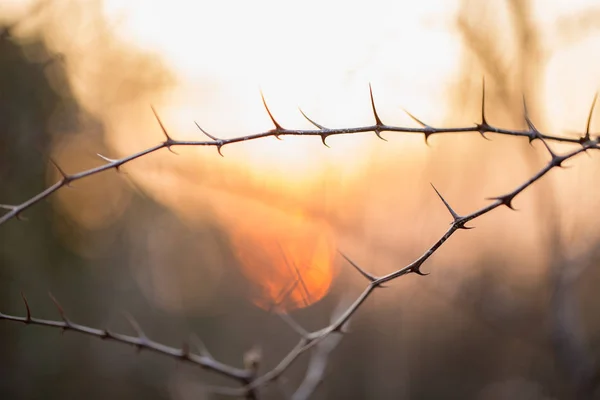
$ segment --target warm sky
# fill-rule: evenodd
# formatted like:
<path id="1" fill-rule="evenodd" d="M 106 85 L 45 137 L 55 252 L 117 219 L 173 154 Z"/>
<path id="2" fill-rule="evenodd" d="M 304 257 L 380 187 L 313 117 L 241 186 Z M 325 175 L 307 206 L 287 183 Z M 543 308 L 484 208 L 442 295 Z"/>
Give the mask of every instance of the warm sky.
<path id="1" fill-rule="evenodd" d="M 83 105 L 106 124 L 106 143 L 115 158 L 157 143 L 161 136 L 147 105 L 153 103 L 176 138 L 201 138 L 192 121 L 197 121 L 214 135 L 234 136 L 272 128 L 260 101 L 260 89 L 277 119 L 286 127 L 311 128 L 296 110 L 298 106 L 324 126 L 367 125 L 373 122 L 368 100 L 368 83 L 372 84 L 381 117 L 387 122 L 414 125 L 400 110 L 404 107 L 433 125 L 444 123 L 449 111 L 456 108 L 447 89 L 460 72 L 463 49 L 454 25 L 460 2 L 447 0 L 409 1 L 376 0 L 368 2 L 306 0 L 298 3 L 269 0 L 200 1 L 178 0 L 160 1 L 106 0 L 100 9 L 106 32 L 122 41 L 118 46 L 152 54 L 158 62 L 132 64 L 122 55 L 111 58 L 112 49 L 94 29 L 93 18 L 72 17 L 70 7 L 63 7 L 45 31 L 53 50 L 65 53 L 74 89 Z M 189 221 L 197 218 L 196 206 L 207 200 L 230 228 L 233 242 L 247 238 L 263 244 L 265 237 L 256 234 L 252 228 L 266 220 L 274 221 L 269 234 L 282 240 L 292 254 L 299 240 L 313 240 L 305 246 L 315 249 L 314 258 L 330 264 L 323 251 L 339 244 L 339 228 L 328 226 L 332 213 L 343 204 L 348 212 L 359 210 L 366 197 L 344 199 L 361 180 L 373 180 L 364 170 L 374 161 L 419 159 L 428 152 L 420 137 L 394 136 L 393 153 L 385 153 L 384 145 L 368 135 L 355 138 L 331 138 L 332 149 L 325 149 L 318 140 L 267 140 L 224 149 L 224 161 L 209 149 L 183 150 L 175 163 L 168 152 L 131 170 L 131 176 L 148 194 Z M 553 51 L 545 67 L 543 104 L 546 126 L 576 129 L 582 128 L 592 95 L 600 84 L 598 57 L 586 56 L 600 52 L 598 30 L 573 43 L 551 30 L 560 16 L 570 15 L 597 3 L 592 0 L 533 0 L 533 13 L 544 37 L 544 45 Z M 22 15 L 29 2 L 0 0 L 0 16 Z M 130 90 L 131 104 L 110 107 L 104 94 Z M 174 81 L 153 91 L 150 71 L 168 70 Z M 381 224 L 390 224 L 390 219 L 370 215 L 361 229 L 382 232 Z M 405 188 L 381 193 L 394 200 L 413 193 Z M 334 182 L 326 206 L 319 190 L 329 182 Z M 132 76 L 140 77 L 140 88 L 123 89 Z M 270 249 L 253 261 L 272 256 L 277 250 Z M 277 203 L 276 211 L 265 209 L 265 204 Z M 207 169 L 220 179 L 206 179 Z M 292 214 L 282 218 L 278 213 L 282 208 Z M 574 64 L 572 60 L 585 57 L 588 62 Z M 302 233 L 290 234 L 290 224 Z M 480 82 L 482 71 L 472 81 Z M 506 1 L 489 2 L 502 6 Z M 339 225 L 348 222 L 341 216 Z M 498 42 L 510 41 L 500 36 Z M 406 176 L 408 182 L 418 177 Z M 83 7 L 84 2 L 71 2 Z M 195 172 L 199 178 L 191 181 Z"/>

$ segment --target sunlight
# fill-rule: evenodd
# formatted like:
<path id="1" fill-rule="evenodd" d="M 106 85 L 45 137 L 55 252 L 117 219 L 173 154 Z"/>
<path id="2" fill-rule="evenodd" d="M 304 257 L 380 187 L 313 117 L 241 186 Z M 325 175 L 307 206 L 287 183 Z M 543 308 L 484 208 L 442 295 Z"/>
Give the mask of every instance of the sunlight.
<path id="1" fill-rule="evenodd" d="M 465 71 L 465 50 L 456 29 L 456 14 L 461 2 L 441 0 L 423 2 L 378 0 L 367 3 L 308 0 L 297 4 L 272 0 L 215 2 L 106 0 L 95 5 L 61 2 L 45 27 L 49 45 L 65 56 L 73 91 L 83 107 L 101 122 L 108 157 L 119 158 L 155 145 L 165 139 L 148 106 L 155 106 L 173 139 L 207 140 L 193 122 L 217 137 L 228 138 L 268 131 L 274 127 L 261 102 L 261 91 L 276 120 L 285 128 L 314 129 L 299 113 L 298 106 L 313 119 L 326 127 L 354 127 L 374 124 L 368 90 L 371 82 L 379 115 L 386 124 L 417 126 L 402 111 L 402 106 L 432 126 L 448 124 L 449 110 L 470 118 L 451 122 L 468 125 L 474 121 L 479 88 L 471 87 L 462 96 L 474 99 L 472 104 L 456 104 L 457 94 L 464 88 L 451 87 Z M 188 147 L 174 149 L 178 156 L 163 150 L 125 166 L 131 185 L 187 222 L 202 224 L 202 209 L 219 219 L 231 238 L 246 277 L 257 285 L 254 302 L 262 307 L 300 308 L 325 296 L 333 278 L 332 246 L 340 242 L 341 231 L 370 236 L 374 242 L 390 241 L 401 235 L 392 221 L 400 221 L 421 206 L 425 183 L 437 173 L 445 177 L 468 148 L 450 152 L 435 146 L 444 139 L 434 136 L 432 148 L 425 147 L 422 135 L 386 133 L 387 144 L 370 134 L 329 137 L 325 148 L 319 138 L 275 137 L 223 147 L 223 158 L 212 148 Z M 595 64 L 577 65 L 579 84 L 567 85 L 561 77 L 573 74 L 570 52 L 586 53 L 592 43 L 564 47 L 548 65 L 542 108 L 547 108 L 555 123 L 579 127 L 594 89 L 584 83 L 592 79 Z M 533 2 L 537 19 L 547 25 L 570 9 L 572 1 Z M 100 226 L 111 218 L 87 215 L 76 206 L 75 196 L 58 196 L 72 215 L 85 226 Z M 452 179 L 460 204 L 480 198 L 458 186 L 462 183 Z M 115 197 L 110 217 L 117 218 L 129 202 Z M 21 9 L 17 2 L 0 1 L 3 8 Z M 474 157 L 468 172 L 483 173 Z M 472 62 L 472 75 L 486 72 Z M 459 143 L 458 135 L 442 145 Z M 506 173 L 491 183 L 504 183 Z M 100 161 L 90 149 L 88 158 Z M 564 111 L 576 108 L 581 114 Z M 251 251 L 243 246 L 252 242 Z"/>

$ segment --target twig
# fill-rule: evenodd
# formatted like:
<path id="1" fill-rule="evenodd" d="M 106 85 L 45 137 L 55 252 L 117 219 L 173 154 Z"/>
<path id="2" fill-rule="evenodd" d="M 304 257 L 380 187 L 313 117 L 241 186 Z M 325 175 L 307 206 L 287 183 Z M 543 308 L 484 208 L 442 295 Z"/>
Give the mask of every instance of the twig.
<path id="1" fill-rule="evenodd" d="M 381 139 L 380 133 L 385 131 L 415 133 L 424 133 L 426 138 L 434 133 L 467 132 L 478 132 L 483 135 L 488 132 L 526 137 L 531 141 L 538 139 L 543 143 L 550 156 L 548 163 L 529 179 L 509 193 L 491 198 L 492 203 L 466 215 L 458 214 L 435 187 L 433 188 L 452 217 L 452 221 L 446 232 L 418 258 L 411 263 L 386 275 L 378 277 L 367 272 L 343 254 L 342 255 L 368 282 L 367 286 L 351 305 L 329 325 L 322 329 L 308 333 L 298 329 L 301 336 L 298 342 L 282 360 L 272 369 L 261 376 L 255 377 L 256 368 L 242 370 L 222 364 L 207 356 L 191 354 L 187 345 L 182 350 L 166 346 L 147 339 L 137 324 L 133 324 L 139 336 L 130 336 L 112 333 L 107 330 L 95 329 L 73 323 L 66 316 L 60 305 L 53 299 L 61 315 L 62 321 L 55 321 L 32 318 L 28 303 L 23 296 L 27 312 L 27 317 L 16 317 L 0 313 L 1 319 L 58 328 L 75 331 L 104 339 L 109 339 L 133 345 L 141 349 L 147 349 L 195 364 L 201 367 L 241 381 L 246 385 L 239 389 L 225 389 L 223 393 L 250 398 L 256 397 L 256 389 L 277 380 L 298 357 L 310 349 L 321 343 L 333 333 L 344 333 L 344 328 L 352 317 L 374 290 L 383 287 L 383 284 L 409 274 L 426 275 L 420 268 L 457 230 L 473 228 L 465 224 L 503 205 L 514 210 L 512 203 L 517 196 L 556 167 L 563 167 L 564 162 L 590 149 L 599 150 L 600 138 L 592 139 L 589 133 L 590 123 L 594 108 L 592 104 L 587 123 L 585 135 L 578 139 L 561 138 L 540 133 L 529 119 L 525 105 L 525 119 L 529 129 L 525 131 L 513 131 L 493 127 L 486 121 L 484 101 L 482 101 L 482 122 L 473 127 L 461 128 L 433 128 L 414 118 L 423 128 L 403 128 L 384 125 L 377 113 L 371 91 L 371 99 L 376 125 L 361 128 L 304 130 L 289 130 L 278 124 L 264 103 L 275 129 L 259 134 L 230 139 L 217 139 L 207 142 L 186 142 L 173 140 L 159 121 L 167 139 L 162 144 L 119 160 L 114 160 L 103 166 L 72 175 L 62 172 L 62 180 L 21 205 L 15 207 L 0 219 L 0 224 L 17 215 L 25 209 L 53 193 L 61 187 L 75 180 L 112 168 L 117 168 L 134 159 L 166 147 L 181 145 L 193 145 L 216 146 L 218 150 L 226 144 L 272 136 L 292 135 L 319 136 L 324 140 L 329 135 L 374 131 Z M 548 146 L 547 140 L 580 144 L 578 148 L 562 155 L 558 155 Z M 312 379 L 310 388 L 315 388 L 314 383 Z M 324 368 L 319 368 L 321 374 Z"/>
<path id="2" fill-rule="evenodd" d="M 134 346 L 140 351 L 147 350 L 180 360 L 237 380 L 243 383 L 249 381 L 252 375 L 250 370 L 235 368 L 219 362 L 215 360 L 206 353 L 201 355 L 191 353 L 189 349 L 189 345 L 185 345 L 181 348 L 170 347 L 153 341 L 148 338 L 135 320 L 128 316 L 128 319 L 136 332 L 136 336 L 131 336 L 112 332 L 107 329 L 98 329 L 75 323 L 68 319 L 62 307 L 50 293 L 50 296 L 56 307 L 61 317 L 61 321 L 53 320 L 49 320 L 32 317 L 30 307 L 26 297 L 22 294 L 23 301 L 26 309 L 26 317 L 14 316 L 0 313 L 0 320 L 4 320 L 24 323 L 30 325 L 36 325 L 60 329 L 63 331 L 71 331 L 99 338 L 103 340 L 110 340 Z"/>
<path id="3" fill-rule="evenodd" d="M 261 94 L 264 106 L 275 128 L 261 133 L 254 134 L 226 139 L 221 139 L 207 133 L 196 123 L 197 127 L 212 140 L 204 141 L 185 141 L 173 139 L 168 132 L 154 108 L 152 110 L 158 122 L 165 137 L 164 141 L 152 147 L 119 159 L 114 159 L 98 154 L 106 164 L 73 174 L 68 174 L 55 164 L 61 175 L 61 179 L 43 191 L 23 202 L 15 205 L 2 205 L 8 211 L 0 217 L 0 225 L 16 217 L 20 217 L 22 212 L 50 196 L 64 186 L 81 179 L 112 169 L 118 169 L 131 161 L 165 148 L 171 151 L 173 147 L 182 146 L 200 146 L 215 147 L 222 156 L 222 147 L 231 144 L 260 139 L 273 136 L 279 139 L 283 136 L 318 136 L 327 147 L 325 139 L 330 136 L 374 132 L 380 139 L 387 140 L 380 135 L 384 132 L 423 134 L 426 142 L 431 135 L 447 133 L 460 133 L 477 132 L 486 138 L 485 133 L 493 133 L 520 137 L 524 137 L 531 141 L 535 139 L 584 145 L 591 141 L 589 133 L 589 123 L 585 135 L 576 138 L 542 134 L 537 129 L 519 130 L 502 129 L 489 124 L 485 115 L 485 86 L 482 92 L 482 104 L 481 123 L 477 123 L 473 126 L 449 128 L 435 128 L 423 122 L 409 113 L 407 114 L 418 123 L 421 127 L 406 127 L 390 125 L 383 123 L 376 110 L 372 89 L 369 84 L 370 99 L 375 120 L 374 125 L 360 127 L 338 128 L 326 128 L 310 119 L 304 112 L 300 111 L 305 118 L 319 129 L 304 130 L 284 128 L 276 121 L 269 109 L 264 98 Z M 595 100 L 591 108 L 588 121 L 592 118 Z"/>
<path id="4" fill-rule="evenodd" d="M 379 277 L 375 277 L 370 274 L 366 274 L 362 269 L 358 270 L 369 282 L 365 289 L 342 315 L 330 325 L 320 330 L 312 332 L 302 337 L 296 345 L 273 369 L 255 380 L 245 387 L 237 391 L 236 395 L 240 396 L 249 391 L 273 381 L 286 371 L 289 366 L 301 355 L 335 332 L 342 332 L 342 328 L 350 319 L 375 289 L 381 288 L 382 284 L 412 273 L 419 275 L 426 275 L 420 268 L 458 229 L 471 229 L 466 224 L 471 221 L 486 214 L 503 205 L 512 209 L 511 201 L 519 194 L 556 167 L 560 167 L 565 161 L 591 149 L 599 150 L 599 138 L 586 142 L 579 148 L 563 155 L 557 155 L 548 149 L 552 159 L 532 177 L 509 193 L 505 195 L 496 197 L 494 202 L 465 216 L 459 216 L 436 190 L 436 191 L 453 218 L 449 228 L 423 255 L 411 263 L 389 274 Z M 355 268 L 356 263 L 349 261 Z"/>

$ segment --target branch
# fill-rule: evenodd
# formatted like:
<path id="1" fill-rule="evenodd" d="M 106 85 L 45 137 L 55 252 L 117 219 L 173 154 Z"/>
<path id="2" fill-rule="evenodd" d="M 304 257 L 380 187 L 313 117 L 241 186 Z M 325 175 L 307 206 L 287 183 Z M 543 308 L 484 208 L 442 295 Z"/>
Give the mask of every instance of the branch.
<path id="1" fill-rule="evenodd" d="M 20 317 L 0 313 L 0 320 L 19 322 L 29 325 L 35 325 L 58 329 L 65 331 L 71 331 L 95 337 L 104 340 L 109 340 L 134 346 L 138 351 L 147 350 L 198 366 L 244 383 L 248 383 L 252 377 L 252 370 L 240 369 L 226 365 L 215 360 L 204 350 L 202 355 L 191 353 L 188 343 L 179 348 L 171 347 L 150 340 L 145 334 L 137 322 L 129 316 L 126 317 L 136 332 L 136 337 L 112 332 L 107 329 L 98 329 L 75 323 L 70 320 L 61 306 L 53 296 L 49 294 L 60 315 L 61 320 L 49 320 L 32 317 L 29 304 L 25 296 L 21 293 L 26 310 L 26 317 Z"/>
<path id="2" fill-rule="evenodd" d="M 496 197 L 492 203 L 464 216 L 460 216 L 454 212 L 436 189 L 434 189 L 447 209 L 451 211 L 453 221 L 447 231 L 430 247 L 421 256 L 411 263 L 391 273 L 380 277 L 376 277 L 364 271 L 343 254 L 348 261 L 369 283 L 363 291 L 356 299 L 336 320 L 326 327 L 320 330 L 312 332 L 302 336 L 299 341 L 281 361 L 271 370 L 253 381 L 242 389 L 231 391 L 234 396 L 242 396 L 250 391 L 274 381 L 280 377 L 298 357 L 324 340 L 333 333 L 343 333 L 343 328 L 375 289 L 381 288 L 383 284 L 409 274 L 426 275 L 419 269 L 458 229 L 470 229 L 465 224 L 484 215 L 501 206 L 509 204 L 517 196 L 556 167 L 560 167 L 563 162 L 591 149 L 598 150 L 600 142 L 599 138 L 586 142 L 582 147 L 560 156 L 554 155 L 545 167 L 540 169 L 535 175 L 506 195 Z"/>
<path id="3" fill-rule="evenodd" d="M 425 123 L 408 113 L 421 127 L 405 127 L 384 124 L 377 113 L 371 87 L 369 85 L 370 100 L 375 120 L 375 125 L 343 128 L 328 128 L 316 123 L 300 111 L 307 120 L 318 128 L 308 130 L 284 128 L 277 122 L 268 108 L 265 100 L 261 93 L 262 100 L 266 110 L 275 128 L 265 132 L 225 139 L 218 138 L 207 133 L 196 123 L 197 127 L 211 140 L 204 141 L 185 141 L 173 139 L 162 122 L 154 108 L 152 110 L 165 137 L 163 142 L 141 151 L 119 159 L 113 159 L 97 154 L 106 164 L 73 174 L 68 174 L 58 167 L 61 175 L 61 179 L 43 191 L 23 202 L 15 205 L 2 205 L 8 211 L 0 217 L 0 226 L 13 218 L 20 217 L 24 211 L 43 200 L 49 197 L 64 186 L 81 179 L 112 169 L 118 170 L 122 166 L 134 160 L 165 148 L 171 151 L 173 147 L 182 146 L 198 146 L 215 147 L 220 155 L 223 147 L 227 145 L 270 137 L 293 136 L 310 136 L 319 137 L 324 145 L 328 146 L 324 139 L 330 136 L 374 132 L 380 139 L 385 140 L 381 135 L 382 132 L 390 132 L 416 134 L 423 134 L 426 141 L 431 135 L 449 133 L 466 133 L 473 132 L 480 133 L 484 138 L 486 133 L 523 137 L 530 139 L 534 137 L 550 141 L 584 145 L 591 142 L 588 130 L 586 135 L 576 138 L 550 135 L 530 130 L 514 130 L 498 128 L 488 123 L 485 117 L 484 109 L 485 101 L 485 91 L 483 91 L 481 123 L 477 123 L 473 126 L 459 127 L 435 128 Z"/>
<path id="4" fill-rule="evenodd" d="M 368 282 L 367 286 L 351 305 L 324 328 L 313 332 L 306 332 L 294 323 L 290 323 L 301 335 L 299 341 L 275 367 L 261 376 L 255 377 L 256 369 L 254 365 L 245 369 L 238 369 L 220 363 L 206 355 L 196 355 L 189 352 L 189 346 L 179 349 L 166 346 L 149 340 L 136 323 L 132 323 L 137 332 L 138 336 L 129 336 L 75 324 L 68 319 L 61 306 L 54 300 L 63 321 L 55 321 L 32 318 L 28 303 L 23 296 L 27 312 L 27 317 L 16 317 L 0 313 L 0 319 L 71 330 L 103 339 L 109 339 L 136 346 L 139 350 L 148 349 L 178 359 L 183 360 L 242 382 L 245 386 L 239 389 L 224 389 L 223 393 L 250 398 L 256 398 L 256 389 L 278 379 L 300 355 L 323 342 L 332 334 L 343 334 L 345 326 L 374 290 L 384 287 L 383 284 L 409 274 L 427 275 L 420 270 L 423 264 L 458 230 L 472 228 L 466 224 L 504 205 L 513 210 L 512 201 L 520 194 L 555 168 L 562 167 L 564 162 L 588 150 L 599 150 L 600 138 L 590 138 L 589 130 L 593 107 L 588 118 L 585 135 L 578 139 L 563 138 L 542 134 L 529 119 L 525 105 L 525 117 L 529 131 L 513 131 L 492 127 L 486 120 L 482 105 L 482 122 L 474 127 L 462 128 L 434 128 L 419 121 L 423 128 L 405 128 L 389 126 L 382 123 L 376 111 L 371 92 L 371 101 L 377 125 L 360 128 L 305 130 L 289 130 L 279 125 L 267 109 L 275 128 L 268 132 L 232 139 L 217 139 L 205 142 L 186 142 L 173 140 L 160 124 L 167 139 L 161 144 L 144 151 L 119 160 L 113 160 L 104 166 L 72 175 L 62 172 L 63 179 L 43 192 L 19 206 L 15 206 L 0 219 L 1 224 L 70 182 L 112 168 L 117 168 L 127 162 L 165 147 L 184 145 L 216 146 L 218 151 L 223 145 L 270 136 L 293 135 L 316 136 L 323 138 L 330 135 L 373 131 L 378 135 L 384 131 L 431 134 L 457 132 L 490 132 L 541 140 L 549 153 L 550 159 L 547 164 L 526 181 L 507 194 L 490 198 L 491 203 L 466 215 L 459 215 L 437 189 L 432 187 L 453 219 L 450 226 L 443 235 L 413 262 L 379 278 L 367 272 L 345 255 L 341 254 Z M 559 156 L 548 145 L 547 141 L 554 141 L 578 144 L 578 148 Z M 309 369 L 305 389 L 313 391 L 316 385 Z M 321 356 L 318 368 L 313 365 L 314 371 L 323 373 L 325 364 Z M 323 344 L 321 353 L 328 353 L 329 346 Z M 305 392 L 302 385 L 297 393 L 299 397 Z"/>

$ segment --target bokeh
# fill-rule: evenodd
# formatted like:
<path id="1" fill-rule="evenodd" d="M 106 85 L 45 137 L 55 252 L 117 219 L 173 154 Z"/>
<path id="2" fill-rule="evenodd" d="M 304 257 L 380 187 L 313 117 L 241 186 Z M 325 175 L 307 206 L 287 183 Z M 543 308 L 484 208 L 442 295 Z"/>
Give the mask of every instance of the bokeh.
<path id="1" fill-rule="evenodd" d="M 486 120 L 502 128 L 525 129 L 523 100 L 535 125 L 543 132 L 574 137 L 582 135 L 600 78 L 600 8 L 594 1 L 538 0 L 373 1 L 366 3 L 309 0 L 297 3 L 268 0 L 223 2 L 75 0 L 0 1 L 0 204 L 19 204 L 60 179 L 59 168 L 73 174 L 105 163 L 101 156 L 117 159 L 153 146 L 165 139 L 150 107 L 154 107 L 173 139 L 207 140 L 194 122 L 215 137 L 229 138 L 267 131 L 274 127 L 261 101 L 261 93 L 278 123 L 287 128 L 311 129 L 297 107 L 325 127 L 353 127 L 373 124 L 369 84 L 381 119 L 387 124 L 418 127 L 403 108 L 432 126 L 470 126 L 481 120 L 482 81 L 484 77 Z M 285 312 L 309 331 L 322 328 L 368 284 L 338 253 L 338 249 L 374 276 L 392 272 L 418 257 L 441 236 L 452 219 L 429 184 L 433 184 L 459 213 L 470 213 L 526 181 L 548 161 L 543 143 L 489 133 L 486 140 L 476 133 L 432 135 L 426 144 L 421 134 L 383 132 L 383 141 L 372 133 L 328 137 L 326 148 L 318 137 L 272 137 L 224 146 L 220 155 L 214 147 L 187 146 L 161 150 L 111 170 L 77 181 L 0 227 L 0 312 L 25 316 L 21 293 L 25 293 L 34 316 L 61 319 L 47 292 L 55 296 L 73 321 L 135 335 L 125 315 L 132 315 L 150 338 L 175 347 L 201 339 L 216 359 L 242 368 L 246 352 L 260 349 L 259 373 L 273 368 L 297 342 L 298 334 L 277 315 Z M 422 267 L 430 276 L 407 275 L 373 294 L 350 321 L 349 331 L 329 355 L 327 368 L 313 398 L 370 398 L 551 399 L 594 398 L 598 384 L 598 300 L 600 232 L 596 215 L 598 155 L 591 151 L 567 162 L 569 168 L 554 170 L 515 200 L 516 212 L 502 207 L 473 222 L 477 229 L 458 232 Z M 0 320 L 0 399 L 104 398 L 190 399 L 219 397 L 211 387 L 236 387 L 237 383 L 172 359 L 72 333 Z M 284 379 L 261 390 L 262 398 L 281 398 L 302 383 L 310 356 L 308 352 L 287 371 Z M 590 130 L 597 133 L 600 113 L 595 113 Z M 550 142 L 556 153 L 574 147 Z"/>

